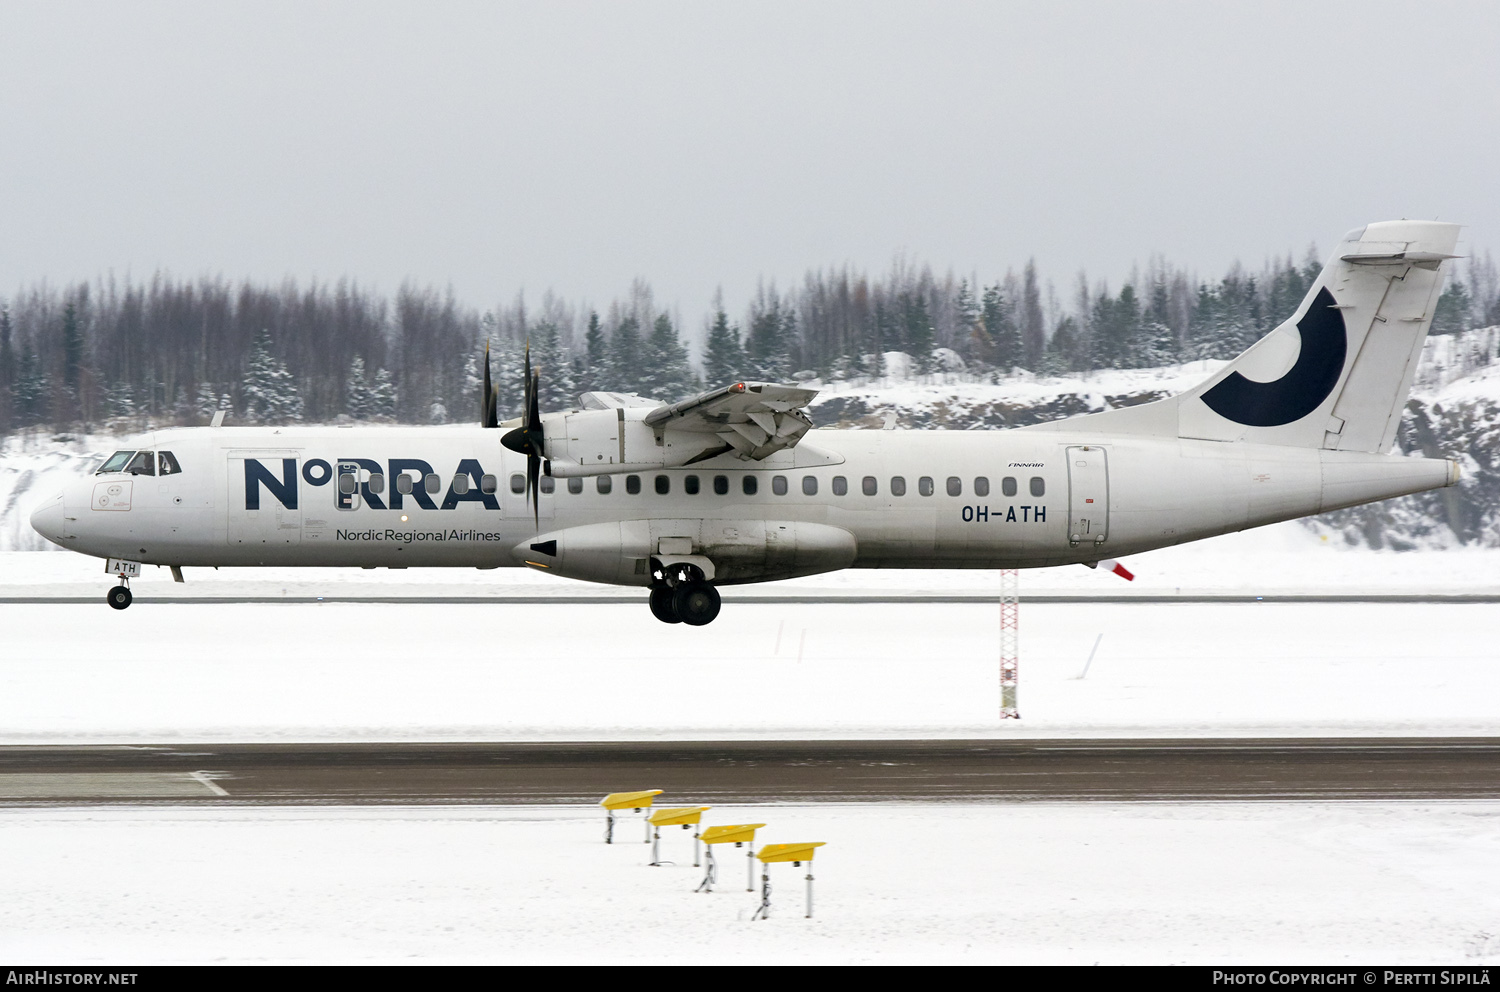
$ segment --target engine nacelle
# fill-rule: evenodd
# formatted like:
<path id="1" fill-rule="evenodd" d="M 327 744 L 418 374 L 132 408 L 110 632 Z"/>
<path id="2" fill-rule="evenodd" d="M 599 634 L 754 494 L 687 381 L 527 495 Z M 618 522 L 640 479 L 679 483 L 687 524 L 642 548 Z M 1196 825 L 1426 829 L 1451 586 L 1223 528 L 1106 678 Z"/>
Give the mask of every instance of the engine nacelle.
<path id="1" fill-rule="evenodd" d="M 712 580 L 721 585 L 782 579 L 836 570 L 852 566 L 857 556 L 857 545 L 851 532 L 825 524 L 791 521 L 690 519 L 682 520 L 641 520 L 594 524 L 548 532 L 515 547 L 514 554 L 526 563 L 570 578 L 624 585 L 650 585 L 654 563 L 691 556 L 707 558 L 713 565 Z"/>
<path id="2" fill-rule="evenodd" d="M 684 466 L 706 454 L 725 450 L 725 443 L 713 434 L 676 430 L 657 430 L 643 421 L 651 408 L 617 408 L 601 410 L 595 409 L 544 415 L 543 420 L 549 474 L 555 477 L 571 477 L 636 472 Z"/>

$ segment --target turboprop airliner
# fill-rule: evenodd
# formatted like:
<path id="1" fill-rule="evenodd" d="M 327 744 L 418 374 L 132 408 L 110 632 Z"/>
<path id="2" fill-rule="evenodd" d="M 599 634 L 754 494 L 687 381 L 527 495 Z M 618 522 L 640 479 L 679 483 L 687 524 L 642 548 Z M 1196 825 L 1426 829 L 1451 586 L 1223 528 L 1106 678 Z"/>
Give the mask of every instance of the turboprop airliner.
<path id="1" fill-rule="evenodd" d="M 806 409 L 816 390 L 774 383 L 736 382 L 669 405 L 617 392 L 584 393 L 577 409 L 545 413 L 538 408 L 539 373 L 527 366 L 524 416 L 501 424 L 487 370 L 478 426 L 223 427 L 150 431 L 33 512 L 32 527 L 64 548 L 105 559 L 110 607 L 130 606 L 129 580 L 144 564 L 167 565 L 179 581 L 185 566 L 527 567 L 562 577 L 642 587 L 657 619 L 705 625 L 720 613 L 719 586 L 770 581 L 847 568 L 1030 568 L 1099 562 L 1243 529 L 1455 484 L 1458 462 L 1389 454 L 1460 228 L 1443 222 L 1375 223 L 1346 234 L 1294 315 L 1193 390 L 1155 402 L 1016 429 L 982 431 L 814 430 Z"/>

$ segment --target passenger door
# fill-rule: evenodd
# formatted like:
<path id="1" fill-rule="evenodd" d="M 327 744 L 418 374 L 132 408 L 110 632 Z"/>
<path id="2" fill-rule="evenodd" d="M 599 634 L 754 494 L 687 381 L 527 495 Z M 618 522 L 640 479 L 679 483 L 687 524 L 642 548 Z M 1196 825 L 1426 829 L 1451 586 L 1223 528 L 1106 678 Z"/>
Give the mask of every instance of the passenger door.
<path id="1" fill-rule="evenodd" d="M 228 545 L 300 545 L 302 520 L 298 471 L 300 451 L 292 450 L 230 451 L 228 456 L 226 537 Z"/>
<path id="2" fill-rule="evenodd" d="M 1068 537 L 1070 546 L 1076 547 L 1101 544 L 1107 539 L 1109 506 L 1107 460 L 1106 451 L 1100 446 L 1077 446 L 1067 448 L 1070 511 Z"/>

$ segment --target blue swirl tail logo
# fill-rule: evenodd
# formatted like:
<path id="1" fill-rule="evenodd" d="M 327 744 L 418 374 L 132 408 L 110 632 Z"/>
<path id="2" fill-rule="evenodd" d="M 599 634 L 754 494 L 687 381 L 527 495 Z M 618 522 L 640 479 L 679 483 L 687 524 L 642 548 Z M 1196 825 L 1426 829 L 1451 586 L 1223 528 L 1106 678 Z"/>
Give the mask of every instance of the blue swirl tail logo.
<path id="1" fill-rule="evenodd" d="M 1294 365 L 1279 379 L 1269 382 L 1255 382 L 1235 371 L 1202 395 L 1203 402 L 1221 416 L 1243 425 L 1255 427 L 1277 427 L 1299 420 L 1318 408 L 1334 389 L 1341 375 L 1347 351 L 1347 333 L 1343 316 L 1329 290 L 1322 288 L 1297 326 L 1301 340 L 1300 351 Z"/>

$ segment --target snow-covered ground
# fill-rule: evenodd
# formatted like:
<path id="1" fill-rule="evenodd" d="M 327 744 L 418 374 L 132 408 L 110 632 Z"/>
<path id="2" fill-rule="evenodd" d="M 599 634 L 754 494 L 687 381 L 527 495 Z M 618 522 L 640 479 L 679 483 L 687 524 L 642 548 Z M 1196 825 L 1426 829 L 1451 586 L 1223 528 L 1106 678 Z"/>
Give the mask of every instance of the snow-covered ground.
<path id="1" fill-rule="evenodd" d="M 0 818 L 0 956 L 33 964 L 208 962 L 932 963 L 1479 964 L 1500 961 L 1500 803 L 1052 804 L 720 807 L 706 814 L 704 823 L 765 822 L 758 842 L 826 840 L 815 858 L 815 918 L 803 918 L 804 868 L 773 864 L 772 917 L 751 922 L 758 896 L 746 892 L 744 852 L 722 849 L 719 890 L 698 895 L 687 832 L 664 833 L 662 852 L 679 866 L 648 868 L 650 847 L 638 842 L 604 846 L 598 810 L 529 808 L 8 810 Z"/>
<path id="2" fill-rule="evenodd" d="M 1485 963 L 1500 960 L 1500 803 L 1338 803 L 785 805 L 713 809 L 705 823 L 768 822 L 761 841 L 827 840 L 817 859 L 817 918 L 801 918 L 802 870 L 774 865 L 774 918 L 754 923 L 740 855 L 727 851 L 718 893 L 697 896 L 691 867 L 648 868 L 645 844 L 602 845 L 598 810 L 570 808 L 11 808 L 0 811 L 0 953 L 29 962 L 912 962 Z M 1022 605 L 1021 722 L 996 719 L 996 609 L 992 603 L 770 603 L 764 595 L 994 591 L 993 572 L 850 572 L 730 591 L 721 619 L 701 630 L 656 623 L 634 589 L 613 605 L 566 601 L 611 590 L 519 571 L 192 570 L 183 586 L 148 568 L 129 612 L 107 609 L 100 563 L 73 554 L 0 554 L 0 743 L 334 740 L 519 740 L 766 737 L 1411 734 L 1500 734 L 1500 605 L 1036 602 Z M 1136 584 L 1078 567 L 1023 574 L 1023 593 L 1500 593 L 1500 551 L 1391 552 L 1353 550 L 1293 524 L 1135 557 Z M 412 597 L 396 603 L 234 603 L 235 597 L 289 595 Z M 553 599 L 539 604 L 425 603 L 422 594 L 493 592 Z M 93 596 L 88 604 L 2 602 L 4 597 Z M 691 851 L 687 833 L 667 831 L 668 858 Z M 180 594 L 223 596 L 224 603 L 153 603 Z M 1085 679 L 1083 667 L 1098 634 L 1105 635 Z"/>
<path id="3" fill-rule="evenodd" d="M 0 595 L 79 594 L 97 600 L 82 604 L 0 603 L 0 741 L 523 739 L 1162 734 L 1500 734 L 1499 605 L 1272 603 L 1022 603 L 1021 721 L 997 721 L 998 610 L 993 603 L 756 602 L 765 595 L 994 591 L 993 572 L 857 572 L 730 590 L 721 618 L 706 628 L 662 625 L 651 617 L 638 590 L 616 590 L 620 603 L 569 603 L 568 596 L 611 590 L 522 571 L 400 571 L 190 570 L 183 586 L 154 569 L 134 584 L 141 599 L 124 614 L 107 609 L 100 563 L 74 554 L 0 555 Z M 1138 557 L 1136 583 L 1079 567 L 1023 574 L 1023 593 L 1467 593 L 1500 591 L 1500 553 L 1485 550 L 1397 554 L 1338 549 L 1290 525 Z M 321 595 L 508 592 L 552 600 L 534 603 L 234 603 L 234 596 L 281 593 Z M 154 603 L 151 596 L 211 591 L 225 603 Z M 1104 635 L 1086 677 L 1080 677 L 1098 635 Z"/>

